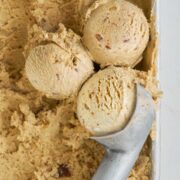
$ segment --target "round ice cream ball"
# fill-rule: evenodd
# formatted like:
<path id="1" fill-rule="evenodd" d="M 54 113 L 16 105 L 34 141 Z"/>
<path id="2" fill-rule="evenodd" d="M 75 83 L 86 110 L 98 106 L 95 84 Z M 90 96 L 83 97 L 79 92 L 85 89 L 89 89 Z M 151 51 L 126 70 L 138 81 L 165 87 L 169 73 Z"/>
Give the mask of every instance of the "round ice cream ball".
<path id="1" fill-rule="evenodd" d="M 97 73 L 90 78 L 83 86 L 78 95 L 77 104 L 77 114 L 80 121 L 82 125 L 94 135 L 99 136 L 104 135 L 118 131 L 124 128 L 131 116 L 133 112 L 135 104 L 135 95 L 136 93 L 134 79 L 134 74 L 129 69 L 125 69 L 118 67 L 109 67 Z"/>
<path id="2" fill-rule="evenodd" d="M 87 11 L 87 17 L 84 23 L 83 38 L 83 43 L 89 50 L 94 57 L 95 62 L 99 63 L 103 66 L 112 65 L 128 66 L 133 67 L 141 60 L 142 54 L 146 47 L 149 39 L 149 25 L 145 16 L 141 9 L 129 2 L 122 0 L 110 0 L 109 2 L 103 3 L 98 6 L 96 2 L 96 8 Z"/>
<path id="3" fill-rule="evenodd" d="M 82 84 L 93 72 L 93 64 L 90 58 L 86 53 L 82 53 L 81 55 L 75 54 L 67 50 L 62 48 L 55 44 L 51 43 L 46 45 L 40 45 L 36 47 L 31 50 L 28 57 L 26 61 L 26 65 L 25 67 L 27 76 L 29 80 L 36 89 L 44 93 L 49 97 L 57 99 L 63 99 L 75 95 Z"/>

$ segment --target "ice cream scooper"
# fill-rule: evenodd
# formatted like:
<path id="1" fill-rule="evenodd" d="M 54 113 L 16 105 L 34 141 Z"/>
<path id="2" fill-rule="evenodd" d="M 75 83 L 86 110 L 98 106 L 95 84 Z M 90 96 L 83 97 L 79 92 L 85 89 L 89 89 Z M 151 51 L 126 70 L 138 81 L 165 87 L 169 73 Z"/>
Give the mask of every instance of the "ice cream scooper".
<path id="1" fill-rule="evenodd" d="M 136 87 L 136 103 L 134 112 L 129 122 L 124 129 L 118 132 L 108 135 L 104 136 L 92 137 L 92 138 L 105 146 L 107 150 L 106 156 L 102 162 L 92 180 L 126 180 L 132 168 L 136 161 L 148 135 L 152 126 L 153 121 L 155 118 L 155 109 L 152 97 L 141 85 L 137 84 Z"/>

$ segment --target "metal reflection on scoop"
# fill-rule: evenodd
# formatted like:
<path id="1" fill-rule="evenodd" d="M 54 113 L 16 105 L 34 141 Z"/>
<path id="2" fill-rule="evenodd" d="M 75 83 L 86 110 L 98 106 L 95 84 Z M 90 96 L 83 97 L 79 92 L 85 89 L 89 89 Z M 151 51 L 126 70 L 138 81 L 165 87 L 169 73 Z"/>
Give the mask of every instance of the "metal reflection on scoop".
<path id="1" fill-rule="evenodd" d="M 141 85 L 137 84 L 136 89 L 137 96 L 136 97 L 136 104 L 134 112 L 129 122 L 124 129 L 120 131 L 106 136 L 94 137 L 90 138 L 97 141 L 102 144 L 107 148 L 107 152 L 105 157 L 93 178 L 93 180 L 126 180 L 132 168 L 135 163 L 151 129 L 153 121 L 155 118 L 155 108 L 153 100 L 150 94 Z"/>

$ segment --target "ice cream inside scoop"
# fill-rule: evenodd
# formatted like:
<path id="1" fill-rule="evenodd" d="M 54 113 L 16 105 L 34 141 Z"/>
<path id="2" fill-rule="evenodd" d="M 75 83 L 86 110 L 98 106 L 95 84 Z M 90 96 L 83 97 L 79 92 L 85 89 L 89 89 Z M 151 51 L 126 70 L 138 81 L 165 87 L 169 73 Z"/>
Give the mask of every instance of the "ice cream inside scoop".
<path id="1" fill-rule="evenodd" d="M 118 131 L 124 128 L 131 116 L 133 112 L 135 104 L 135 93 L 136 95 L 135 88 L 134 77 L 132 72 L 125 68 L 125 69 L 118 67 L 109 67 L 97 73 L 90 78 L 83 86 L 78 96 L 77 105 L 77 114 L 81 124 L 85 126 L 93 135 L 99 136 L 104 135 Z"/>
<path id="2" fill-rule="evenodd" d="M 86 17 L 84 21 L 83 40 L 84 45 L 87 47 L 92 54 L 96 63 L 101 64 L 101 66 L 114 65 L 126 66 L 133 67 L 141 60 L 142 54 L 146 47 L 149 39 L 149 25 L 145 16 L 142 10 L 133 4 L 129 2 L 122 0 L 104 0 L 104 3 L 99 3 L 102 1 L 95 1 L 96 4 L 91 6 L 87 11 Z"/>

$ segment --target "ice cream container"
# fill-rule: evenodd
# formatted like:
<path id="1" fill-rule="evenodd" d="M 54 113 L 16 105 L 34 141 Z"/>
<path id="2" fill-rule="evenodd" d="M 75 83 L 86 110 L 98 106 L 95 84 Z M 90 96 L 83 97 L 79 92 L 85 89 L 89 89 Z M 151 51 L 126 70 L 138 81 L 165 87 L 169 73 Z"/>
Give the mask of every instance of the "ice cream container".
<path id="1" fill-rule="evenodd" d="M 151 34 L 151 38 L 155 38 L 156 49 L 155 52 L 147 52 L 151 54 L 153 55 L 148 56 L 151 58 L 147 58 L 147 62 L 143 63 L 143 68 L 147 69 L 146 70 L 150 69 L 154 69 L 155 75 L 156 73 L 157 78 L 159 78 L 158 72 L 159 66 L 158 49 L 158 43 L 159 25 L 159 17 L 158 13 L 159 5 L 159 1 L 151 0 L 152 11 L 151 14 L 152 22 L 153 22 L 151 26 L 154 26 L 150 29 L 154 29 L 151 31 L 156 31 L 152 33 L 155 33 L 154 37 L 152 37 L 153 35 Z M 156 130 L 152 129 L 157 133 L 155 133 L 155 137 L 151 138 L 151 143 L 152 143 L 151 147 L 151 151 L 152 169 L 151 180 L 159 180 L 160 161 L 160 117 L 160 113 L 158 110 L 156 113 L 156 118 L 154 124 Z M 147 0 L 148 2 L 150 1 L 148 0 Z M 112 173 L 110 172 L 109 172 L 110 174 Z"/>

